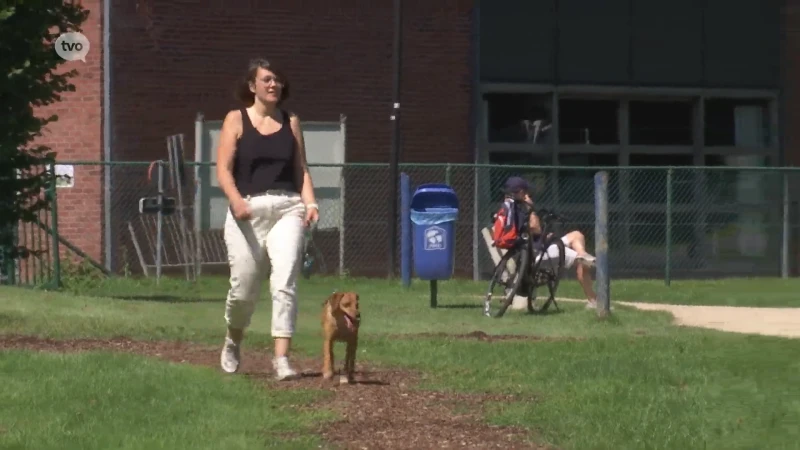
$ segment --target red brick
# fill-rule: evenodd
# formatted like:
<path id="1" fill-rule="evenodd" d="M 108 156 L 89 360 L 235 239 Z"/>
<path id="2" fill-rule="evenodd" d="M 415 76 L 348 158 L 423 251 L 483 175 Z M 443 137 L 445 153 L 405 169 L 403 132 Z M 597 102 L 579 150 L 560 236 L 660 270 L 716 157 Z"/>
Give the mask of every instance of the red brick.
<path id="1" fill-rule="evenodd" d="M 59 114 L 59 120 L 49 125 L 38 142 L 49 146 L 56 152 L 58 160 L 102 160 L 102 16 L 102 0 L 83 0 L 83 5 L 91 11 L 82 31 L 91 43 L 91 49 L 84 63 L 79 61 L 63 63 L 63 70 L 77 69 L 78 75 L 71 80 L 77 91 L 62 93 L 62 101 L 41 109 L 40 116 Z M 62 236 L 88 253 L 91 257 L 102 261 L 103 229 L 102 178 L 96 168 L 85 166 L 75 166 L 75 187 L 58 189 L 59 231 Z"/>

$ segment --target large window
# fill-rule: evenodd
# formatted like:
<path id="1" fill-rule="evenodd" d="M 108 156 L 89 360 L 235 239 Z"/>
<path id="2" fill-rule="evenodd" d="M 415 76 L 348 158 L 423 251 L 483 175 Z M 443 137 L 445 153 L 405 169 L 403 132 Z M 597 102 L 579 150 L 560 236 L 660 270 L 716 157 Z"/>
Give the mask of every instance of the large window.
<path id="1" fill-rule="evenodd" d="M 707 201 L 719 206 L 732 205 L 739 205 L 743 206 L 763 204 L 764 199 L 771 195 L 779 197 L 781 194 L 782 176 L 775 176 L 775 172 L 754 170 L 752 168 L 763 167 L 767 166 L 768 158 L 762 155 L 732 155 L 710 154 L 704 156 L 704 165 L 711 167 L 744 167 L 748 169 L 736 170 L 712 171 L 706 174 L 705 180 Z"/>
<path id="2" fill-rule="evenodd" d="M 529 152 L 491 152 L 489 160 L 490 164 L 507 165 L 512 167 L 495 168 L 491 169 L 490 177 L 491 193 L 493 198 L 501 196 L 504 182 L 510 176 L 521 176 L 531 183 L 531 192 L 539 201 L 549 201 L 552 197 L 553 171 L 542 168 L 533 168 L 529 166 L 552 166 L 552 156 L 548 153 L 544 154 L 540 152 L 535 153 Z"/>
<path id="3" fill-rule="evenodd" d="M 536 204 L 562 212 L 569 218 L 569 229 L 581 229 L 590 240 L 594 229 L 594 176 L 600 167 L 625 167 L 620 170 L 609 170 L 609 215 L 611 238 L 617 251 L 613 264 L 623 264 L 627 270 L 641 271 L 664 267 L 665 246 L 669 243 L 675 271 L 695 271 L 728 264 L 744 267 L 755 258 L 763 258 L 773 241 L 775 218 L 780 213 L 783 177 L 752 168 L 778 164 L 776 98 L 773 93 L 752 91 L 730 92 L 720 89 L 665 88 L 661 89 L 611 87 L 561 86 L 548 93 L 539 85 L 527 92 L 485 93 L 482 141 L 490 163 L 508 166 L 490 169 L 491 186 L 481 186 L 491 193 L 492 203 L 502 198 L 502 184 L 510 174 L 529 179 Z M 726 166 L 727 170 L 699 169 L 700 165 L 707 167 Z M 499 89 L 501 85 L 487 85 L 486 89 Z M 668 199 L 673 213 L 667 217 Z M 524 87 L 513 85 L 514 92 Z"/>
<path id="4" fill-rule="evenodd" d="M 704 133 L 706 146 L 729 146 L 763 148 L 769 146 L 770 136 L 768 102 L 761 100 L 751 100 L 710 98 L 705 101 L 705 125 Z"/>
<path id="5" fill-rule="evenodd" d="M 761 171 L 753 168 L 766 166 L 769 160 L 765 155 L 734 155 L 714 154 L 704 156 L 705 166 L 730 167 L 747 167 L 747 169 L 737 170 L 711 171 L 704 178 L 706 202 L 726 211 L 709 215 L 705 233 L 716 243 L 728 241 L 724 250 L 730 256 L 763 257 L 769 238 L 769 234 L 773 231 L 768 213 L 770 209 L 769 202 L 764 199 L 781 199 L 783 192 L 783 177 L 771 171 Z"/>
<path id="6" fill-rule="evenodd" d="M 625 171 L 629 174 L 629 198 L 631 202 L 641 204 L 664 204 L 667 200 L 667 172 L 662 169 L 655 169 L 644 168 L 640 169 L 632 169 Z M 642 166 L 657 167 L 669 166 L 678 167 L 682 166 L 689 167 L 693 166 L 693 156 L 689 154 L 631 154 L 629 158 L 629 166 Z M 677 204 L 684 204 L 691 203 L 694 197 L 693 190 L 693 170 L 683 170 L 679 169 L 673 172 L 672 185 L 672 201 Z"/>
<path id="7" fill-rule="evenodd" d="M 618 129 L 618 113 L 620 102 L 616 100 L 590 100 L 565 98 L 559 100 L 559 144 L 576 144 L 597 145 L 620 144 L 620 139 Z"/>
<path id="8" fill-rule="evenodd" d="M 663 93 L 650 99 L 638 93 L 627 102 L 627 109 L 623 111 L 624 94 L 594 95 L 590 94 L 560 93 L 558 101 L 558 121 L 554 120 L 553 93 L 492 92 L 484 94 L 486 109 L 486 137 L 489 144 L 501 144 L 550 145 L 557 133 L 559 145 L 612 145 L 690 147 L 696 145 L 695 136 L 703 136 L 705 147 L 736 147 L 744 149 L 768 148 L 775 139 L 771 106 L 769 98 L 735 98 L 711 97 L 701 100 L 700 95 L 671 98 Z M 703 117 L 697 117 L 698 107 L 703 100 Z M 627 119 L 627 124 L 619 123 L 622 118 Z M 623 129 L 627 129 L 627 136 L 622 135 Z"/>
<path id="9" fill-rule="evenodd" d="M 559 154 L 558 160 L 559 166 L 566 166 L 575 167 L 575 169 L 560 169 L 558 178 L 559 186 L 559 201 L 567 203 L 590 204 L 594 202 L 594 176 L 598 167 L 613 167 L 619 165 L 619 155 L 615 154 L 591 153 L 585 154 Z M 619 195 L 619 186 L 617 174 L 612 171 L 609 183 L 609 201 L 613 203 L 618 201 Z"/>
<path id="10" fill-rule="evenodd" d="M 593 92 L 584 88 L 555 92 L 484 92 L 485 143 L 490 152 L 530 152 L 535 145 L 540 157 L 547 158 L 547 152 L 578 153 L 612 153 L 632 155 L 630 163 L 649 154 L 669 165 L 673 154 L 680 159 L 716 155 L 728 161 L 750 155 L 754 165 L 776 163 L 776 136 L 774 99 L 767 96 L 742 98 L 731 95 L 727 97 L 698 91 L 694 96 L 683 91 L 676 96 L 661 91 L 648 98 L 646 92 L 639 91 L 626 95 L 624 89 Z M 623 155 L 617 162 L 629 159 Z M 689 166 L 698 160 L 690 158 Z"/>
<path id="11" fill-rule="evenodd" d="M 693 106 L 691 101 L 631 101 L 629 109 L 630 145 L 686 146 L 693 145 Z"/>
<path id="12" fill-rule="evenodd" d="M 501 152 L 499 151 L 490 153 L 490 164 L 503 165 L 526 166 L 551 166 L 553 162 L 553 158 L 549 153 L 537 151 L 538 152 Z"/>
<path id="13" fill-rule="evenodd" d="M 519 143 L 540 144 L 549 143 L 550 139 L 553 115 L 552 114 L 552 94 L 491 93 L 484 96 L 488 107 L 488 124 L 487 135 L 489 143 Z"/>

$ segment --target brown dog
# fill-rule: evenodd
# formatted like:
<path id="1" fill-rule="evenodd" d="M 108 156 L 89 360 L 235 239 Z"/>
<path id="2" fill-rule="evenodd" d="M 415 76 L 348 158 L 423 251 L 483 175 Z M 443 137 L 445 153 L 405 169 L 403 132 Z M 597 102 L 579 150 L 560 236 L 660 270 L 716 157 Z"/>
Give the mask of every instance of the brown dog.
<path id="1" fill-rule="evenodd" d="M 322 324 L 324 341 L 323 352 L 323 379 L 332 379 L 334 362 L 333 347 L 335 341 L 346 342 L 346 354 L 344 368 L 346 375 L 346 380 L 349 384 L 354 382 L 355 361 L 358 339 L 358 332 L 361 319 L 359 309 L 359 295 L 354 292 L 335 292 L 323 303 Z"/>

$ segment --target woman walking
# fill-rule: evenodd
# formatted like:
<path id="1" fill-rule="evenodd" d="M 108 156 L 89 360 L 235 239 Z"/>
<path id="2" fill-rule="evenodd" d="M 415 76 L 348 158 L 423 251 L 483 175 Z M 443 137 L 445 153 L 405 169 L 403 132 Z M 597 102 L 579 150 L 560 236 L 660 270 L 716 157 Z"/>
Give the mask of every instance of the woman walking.
<path id="1" fill-rule="evenodd" d="M 296 283 L 304 240 L 304 229 L 318 219 L 318 206 L 315 200 L 312 181 L 307 167 L 302 132 L 298 117 L 283 110 L 279 106 L 289 97 L 289 82 L 283 73 L 264 59 L 255 59 L 250 62 L 246 75 L 237 89 L 237 97 L 246 107 L 227 112 L 221 129 L 217 154 L 217 177 L 219 185 L 230 202 L 224 227 L 224 234 L 230 269 L 230 285 L 225 310 L 227 333 L 221 355 L 221 365 L 224 372 L 233 373 L 239 369 L 244 331 L 249 325 L 267 268 L 271 267 L 269 284 L 272 301 L 271 334 L 274 340 L 273 368 L 277 379 L 284 380 L 297 376 L 287 360 L 297 314 Z"/>

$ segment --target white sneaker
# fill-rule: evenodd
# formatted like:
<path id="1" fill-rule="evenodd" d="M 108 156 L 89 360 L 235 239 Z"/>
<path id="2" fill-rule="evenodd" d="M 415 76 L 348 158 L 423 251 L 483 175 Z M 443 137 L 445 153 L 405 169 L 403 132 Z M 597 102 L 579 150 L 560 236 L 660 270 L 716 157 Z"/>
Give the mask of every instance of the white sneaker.
<path id="1" fill-rule="evenodd" d="M 582 255 L 580 255 L 576 256 L 576 260 L 580 263 L 588 268 L 591 268 L 595 266 L 595 257 L 587 253 L 588 254 Z"/>
<path id="2" fill-rule="evenodd" d="M 234 373 L 238 371 L 240 360 L 240 344 L 236 343 L 230 338 L 226 337 L 224 345 L 221 354 L 220 364 L 223 370 L 228 373 Z"/>
<path id="3" fill-rule="evenodd" d="M 274 358 L 273 361 L 273 366 L 275 373 L 275 378 L 280 381 L 289 380 L 294 378 L 297 376 L 297 372 L 290 367 L 288 359 L 285 355 L 284 357 Z"/>
<path id="4" fill-rule="evenodd" d="M 593 309 L 597 309 L 598 305 L 597 306 L 596 302 L 587 302 L 585 308 L 589 310 Z M 610 305 L 609 309 L 610 311 L 614 311 L 614 307 Z"/>

